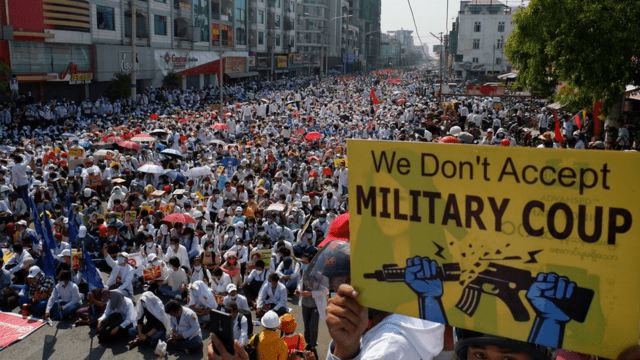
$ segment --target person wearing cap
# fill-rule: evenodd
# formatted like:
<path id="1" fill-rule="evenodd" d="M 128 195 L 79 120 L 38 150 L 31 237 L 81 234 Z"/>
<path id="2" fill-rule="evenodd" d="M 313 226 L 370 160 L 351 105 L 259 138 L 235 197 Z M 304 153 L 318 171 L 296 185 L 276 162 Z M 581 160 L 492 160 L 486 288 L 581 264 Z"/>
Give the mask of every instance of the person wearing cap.
<path id="1" fill-rule="evenodd" d="M 253 335 L 258 337 L 257 354 L 257 358 L 267 360 L 284 360 L 288 358 L 288 349 L 287 345 L 277 332 L 280 326 L 280 320 L 278 315 L 274 310 L 270 310 L 265 313 L 260 322 L 264 329 L 259 334 Z M 253 344 L 253 338 L 248 342 Z"/>
<path id="2" fill-rule="evenodd" d="M 297 327 L 297 323 L 295 317 L 291 314 L 285 314 L 280 317 L 280 323 L 281 337 L 287 345 L 289 354 L 294 354 L 299 351 L 304 351 L 306 348 L 306 343 L 303 335 L 299 333 L 294 333 Z"/>
<path id="3" fill-rule="evenodd" d="M 201 330 L 196 313 L 189 308 L 181 305 L 176 300 L 171 300 L 165 304 L 165 311 L 170 317 L 170 336 L 167 342 L 169 349 L 176 350 L 181 350 L 187 353 L 194 353 L 202 350 L 203 341 L 202 340 Z"/>
<path id="4" fill-rule="evenodd" d="M 58 275 L 58 282 L 54 288 L 48 300 L 44 316 L 45 321 L 50 317 L 54 320 L 62 320 L 74 315 L 81 305 L 81 297 L 79 289 L 75 283 L 71 281 L 71 272 L 67 270 L 61 270 Z"/>
<path id="5" fill-rule="evenodd" d="M 248 317 L 248 319 L 251 319 L 251 310 L 249 306 L 247 298 L 244 295 L 238 294 L 237 288 L 235 284 L 229 284 L 226 289 L 227 295 L 223 299 L 223 304 L 225 307 L 233 303 L 237 304 L 237 307 L 240 312 Z"/>
<path id="6" fill-rule="evenodd" d="M 104 258 L 107 263 L 112 269 L 105 285 L 110 289 L 114 290 L 115 289 L 121 290 L 126 296 L 133 297 L 134 292 L 133 291 L 134 268 L 128 263 L 128 253 L 122 252 L 117 254 L 117 259 L 115 262 L 105 247 L 103 251 Z"/>
<path id="7" fill-rule="evenodd" d="M 54 279 L 45 275 L 41 269 L 38 266 L 34 265 L 29 268 L 26 280 L 27 286 L 23 287 L 19 293 L 20 298 L 19 302 L 22 307 L 23 313 L 27 313 L 41 318 L 44 315 L 49 298 L 55 285 Z"/>
<path id="8" fill-rule="evenodd" d="M 240 271 L 241 270 L 236 253 L 233 251 L 227 251 L 224 255 L 225 261 L 219 267 L 231 278 L 231 282 L 237 286 L 242 285 L 242 275 Z"/>

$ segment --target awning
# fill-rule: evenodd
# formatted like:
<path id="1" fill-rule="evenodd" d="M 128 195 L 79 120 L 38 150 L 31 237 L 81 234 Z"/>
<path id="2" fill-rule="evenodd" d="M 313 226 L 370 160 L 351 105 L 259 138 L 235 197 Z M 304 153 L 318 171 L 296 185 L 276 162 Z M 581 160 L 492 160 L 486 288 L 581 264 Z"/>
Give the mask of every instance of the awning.
<path id="1" fill-rule="evenodd" d="M 509 72 L 511 73 L 502 74 L 497 77 L 497 78 L 502 80 L 511 79 L 516 79 L 518 75 L 518 74 L 514 72 Z"/>
<path id="2" fill-rule="evenodd" d="M 187 76 L 203 74 L 219 74 L 219 60 L 215 60 L 210 62 L 197 66 L 177 72 L 177 75 L 182 76 Z"/>
<path id="3" fill-rule="evenodd" d="M 248 77 L 259 76 L 259 73 L 257 72 L 235 72 L 237 73 L 233 73 L 225 74 L 231 79 L 244 78 Z"/>

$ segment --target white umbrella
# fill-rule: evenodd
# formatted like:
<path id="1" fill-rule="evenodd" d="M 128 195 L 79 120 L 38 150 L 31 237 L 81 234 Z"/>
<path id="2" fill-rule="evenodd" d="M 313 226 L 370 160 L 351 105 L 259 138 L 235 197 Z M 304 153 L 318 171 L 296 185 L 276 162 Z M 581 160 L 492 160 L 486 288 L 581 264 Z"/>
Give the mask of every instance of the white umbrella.
<path id="1" fill-rule="evenodd" d="M 149 173 L 154 174 L 163 174 L 164 170 L 162 166 L 153 164 L 145 164 L 140 167 L 136 170 L 139 172 Z"/>
<path id="2" fill-rule="evenodd" d="M 197 167 L 189 169 L 185 174 L 188 178 L 195 178 L 209 176 L 211 173 L 211 169 L 207 166 L 200 166 L 202 167 Z"/>
<path id="3" fill-rule="evenodd" d="M 218 139 L 214 139 L 209 142 L 209 144 L 213 144 L 222 146 L 226 146 L 227 144 L 223 141 Z"/>

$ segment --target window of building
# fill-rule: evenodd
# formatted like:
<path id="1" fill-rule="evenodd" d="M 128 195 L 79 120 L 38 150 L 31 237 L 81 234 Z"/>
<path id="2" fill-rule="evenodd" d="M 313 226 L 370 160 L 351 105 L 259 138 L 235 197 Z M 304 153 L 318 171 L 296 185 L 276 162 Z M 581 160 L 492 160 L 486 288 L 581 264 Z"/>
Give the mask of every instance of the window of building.
<path id="1" fill-rule="evenodd" d="M 479 63 L 479 58 L 477 57 L 473 57 L 472 59 L 472 63 Z"/>
<path id="2" fill-rule="evenodd" d="M 475 22 L 474 23 L 474 32 L 480 32 L 481 30 L 481 22 L 477 21 Z"/>
<path id="3" fill-rule="evenodd" d="M 278 9 L 281 8 L 281 0 L 277 0 L 277 7 Z"/>
<path id="4" fill-rule="evenodd" d="M 167 18 L 166 16 L 154 15 L 154 33 L 155 35 L 159 35 L 166 36 L 167 34 Z"/>
<path id="5" fill-rule="evenodd" d="M 105 6 L 97 5 L 96 8 L 96 13 L 97 25 L 98 29 L 103 30 L 115 30 L 115 23 L 114 8 Z"/>
<path id="6" fill-rule="evenodd" d="M 480 39 L 473 39 L 473 49 L 479 49 L 480 47 Z"/>
<path id="7" fill-rule="evenodd" d="M 275 36 L 275 46 L 280 46 L 281 44 L 281 35 L 278 33 L 276 33 Z"/>
<path id="8" fill-rule="evenodd" d="M 463 62 L 463 55 L 459 54 L 456 54 L 455 57 L 454 61 L 457 62 Z"/>
<path id="9" fill-rule="evenodd" d="M 258 45 L 263 45 L 264 43 L 264 32 L 258 32 Z"/>
<path id="10" fill-rule="evenodd" d="M 502 63 L 502 58 L 496 58 L 495 61 L 496 65 L 501 65 Z"/>
<path id="11" fill-rule="evenodd" d="M 163 3 L 167 3 L 167 0 L 155 0 L 155 2 Z"/>
<path id="12" fill-rule="evenodd" d="M 221 19 L 220 18 L 220 1 L 218 0 L 212 0 L 211 3 L 211 15 L 212 19 L 217 20 Z"/>
<path id="13" fill-rule="evenodd" d="M 147 38 L 149 34 L 149 29 L 146 15 L 139 13 L 136 16 L 136 38 Z M 131 11 L 126 11 L 125 14 L 124 24 L 125 26 L 125 37 L 131 37 Z"/>
<path id="14" fill-rule="evenodd" d="M 500 21 L 498 24 L 498 32 L 504 32 L 505 30 L 505 23 L 504 21 Z"/>
<path id="15" fill-rule="evenodd" d="M 264 24 L 265 17 L 263 16 L 265 15 L 264 10 L 258 10 L 258 24 Z"/>
<path id="16" fill-rule="evenodd" d="M 246 45 L 246 31 L 244 27 L 240 26 L 235 28 L 235 34 L 236 44 L 239 45 Z"/>
<path id="17" fill-rule="evenodd" d="M 276 15 L 275 17 L 275 21 L 274 26 L 279 27 L 280 27 L 281 16 L 280 15 Z"/>
<path id="18" fill-rule="evenodd" d="M 502 49 L 504 44 L 504 40 L 502 39 L 497 39 L 496 48 L 498 49 Z"/>

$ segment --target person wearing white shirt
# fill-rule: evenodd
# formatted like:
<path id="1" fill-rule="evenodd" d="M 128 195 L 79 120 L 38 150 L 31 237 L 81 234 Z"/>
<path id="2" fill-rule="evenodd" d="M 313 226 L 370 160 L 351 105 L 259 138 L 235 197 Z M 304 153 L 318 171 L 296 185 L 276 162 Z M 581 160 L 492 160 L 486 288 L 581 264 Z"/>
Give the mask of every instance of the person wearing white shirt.
<path id="1" fill-rule="evenodd" d="M 211 282 L 211 288 L 215 294 L 220 295 L 225 295 L 227 286 L 232 283 L 231 277 L 227 273 L 223 272 L 221 268 L 217 267 L 213 272 Z"/>
<path id="2" fill-rule="evenodd" d="M 203 343 L 200 327 L 196 313 L 189 308 L 181 305 L 176 300 L 170 300 L 165 306 L 165 311 L 170 317 L 170 322 L 171 330 L 170 337 L 167 341 L 170 349 L 182 350 L 188 353 L 194 352 L 202 349 Z"/>
<path id="3" fill-rule="evenodd" d="M 214 295 L 208 285 L 199 280 L 192 283 L 189 287 L 189 301 L 187 305 L 190 308 L 197 314 L 200 322 L 205 322 L 209 320 L 209 313 L 210 309 L 216 309 L 218 306 Z"/>
<path id="4" fill-rule="evenodd" d="M 171 257 L 175 256 L 179 259 L 181 267 L 186 267 L 190 271 L 191 269 L 188 252 L 185 246 L 181 245 L 178 238 L 173 238 L 173 236 L 170 240 L 168 248 L 164 258 L 165 262 L 168 262 Z"/>
<path id="5" fill-rule="evenodd" d="M 73 315 L 79 308 L 81 304 L 81 298 L 78 286 L 73 282 L 71 280 L 71 273 L 66 270 L 62 270 L 59 275 L 58 283 L 53 290 L 49 298 L 44 315 L 44 319 L 48 319 L 50 317 L 54 320 L 61 320 Z"/>
<path id="6" fill-rule="evenodd" d="M 243 346 L 247 344 L 249 336 L 252 332 L 250 329 L 250 322 L 245 314 L 239 311 L 238 307 L 236 303 L 231 303 L 225 306 L 225 312 L 231 315 L 232 320 L 233 332 L 233 339 L 236 340 Z"/>
<path id="7" fill-rule="evenodd" d="M 111 266 L 112 270 L 106 284 L 107 288 L 120 290 L 128 297 L 133 297 L 133 287 L 134 269 L 128 263 L 128 255 L 125 251 L 117 255 L 117 261 L 112 260 L 105 247 L 104 254 L 105 260 L 109 266 Z"/>
<path id="8" fill-rule="evenodd" d="M 257 308 L 256 315 L 260 317 L 269 310 L 274 310 L 280 316 L 288 312 L 287 301 L 287 289 L 284 284 L 280 283 L 280 278 L 276 273 L 270 274 L 267 282 L 265 282 L 259 292 L 256 304 Z"/>
<path id="9" fill-rule="evenodd" d="M 120 290 L 110 290 L 109 297 L 104 313 L 98 320 L 97 329 L 99 342 L 102 344 L 115 342 L 124 339 L 128 339 L 129 335 L 129 329 L 133 327 L 137 320 L 137 313 L 133 301 L 129 298 Z"/>

